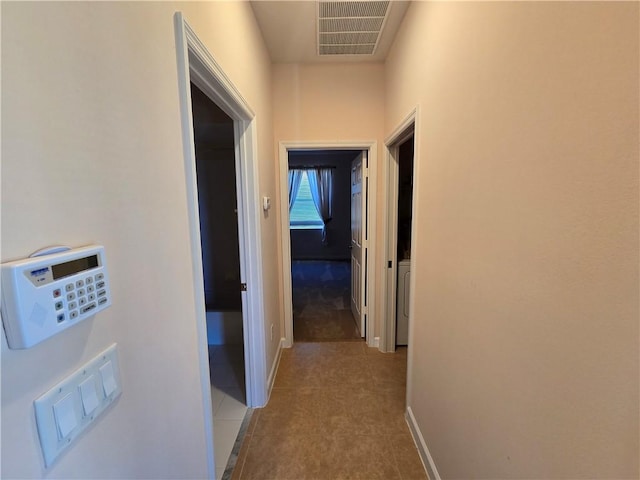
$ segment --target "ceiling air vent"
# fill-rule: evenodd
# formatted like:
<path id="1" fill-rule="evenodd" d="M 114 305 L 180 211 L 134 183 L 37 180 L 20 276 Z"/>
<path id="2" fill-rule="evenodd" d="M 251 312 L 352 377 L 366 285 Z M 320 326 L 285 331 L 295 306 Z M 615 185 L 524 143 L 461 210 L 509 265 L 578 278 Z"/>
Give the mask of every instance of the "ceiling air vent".
<path id="1" fill-rule="evenodd" d="M 318 55 L 371 55 L 375 53 L 389 8 L 389 1 L 340 1 L 336 2 L 318 2 Z"/>

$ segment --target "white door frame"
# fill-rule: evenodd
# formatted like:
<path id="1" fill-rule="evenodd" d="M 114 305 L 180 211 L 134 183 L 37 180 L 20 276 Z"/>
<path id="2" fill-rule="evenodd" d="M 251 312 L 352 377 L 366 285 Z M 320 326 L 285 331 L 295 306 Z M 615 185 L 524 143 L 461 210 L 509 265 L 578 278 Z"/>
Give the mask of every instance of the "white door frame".
<path id="1" fill-rule="evenodd" d="M 342 150 L 367 151 L 368 161 L 368 200 L 367 217 L 363 219 L 368 228 L 367 239 L 364 245 L 368 252 L 366 262 L 366 270 L 367 274 L 365 295 L 367 300 L 366 315 L 366 342 L 368 346 L 377 347 L 377 340 L 374 336 L 375 316 L 375 277 L 374 262 L 376 250 L 375 234 L 376 230 L 376 204 L 374 192 L 377 184 L 377 141 L 309 142 L 284 141 L 279 143 L 279 171 L 281 232 L 282 278 L 283 303 L 284 311 L 284 337 L 282 341 L 282 346 L 289 349 L 293 344 L 293 319 L 291 273 L 291 253 L 288 200 L 288 155 L 290 150 Z"/>
<path id="2" fill-rule="evenodd" d="M 197 86 L 233 120 L 236 167 L 236 178 L 241 282 L 247 283 L 247 291 L 242 293 L 246 396 L 248 407 L 265 406 L 267 399 L 267 385 L 262 276 L 260 220 L 255 123 L 255 114 L 186 21 L 180 11 L 174 15 L 179 89 L 190 242 L 198 348 L 209 474 L 210 478 L 215 478 L 213 435 L 213 423 L 205 305 L 195 155 L 195 151 L 190 82 Z"/>
<path id="3" fill-rule="evenodd" d="M 384 175 L 386 180 L 383 194 L 384 214 L 386 228 L 384 230 L 384 256 L 387 266 L 383 281 L 384 285 L 382 303 L 382 311 L 385 312 L 380 341 L 380 350 L 387 352 L 394 352 L 396 347 L 396 310 L 397 288 L 397 221 L 398 185 L 398 158 L 400 145 L 411 136 L 415 134 L 418 112 L 417 106 L 387 138 L 385 142 L 386 160 L 384 164 Z M 411 325 L 413 306 L 413 280 L 415 276 L 411 275 L 410 285 L 409 320 Z M 414 240 L 414 222 L 412 218 L 411 238 L 412 257 L 414 257 L 416 244 Z M 416 140 L 414 140 L 414 163 L 413 174 L 416 179 L 417 157 L 417 147 Z M 413 218 L 415 218 L 416 188 L 414 187 L 412 202 L 413 208 Z"/>

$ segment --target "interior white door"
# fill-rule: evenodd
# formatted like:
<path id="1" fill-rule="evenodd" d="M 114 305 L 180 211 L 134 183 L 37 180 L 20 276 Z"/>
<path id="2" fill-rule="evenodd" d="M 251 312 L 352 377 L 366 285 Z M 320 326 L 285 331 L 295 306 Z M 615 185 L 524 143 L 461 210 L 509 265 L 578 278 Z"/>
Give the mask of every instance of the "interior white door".
<path id="1" fill-rule="evenodd" d="M 351 308 L 353 315 L 362 337 L 365 336 L 364 300 L 365 280 L 365 274 L 363 257 L 364 251 L 363 213 L 365 208 L 365 200 L 366 188 L 363 190 L 363 165 L 365 152 L 362 152 L 357 158 L 352 161 L 351 174 L 351 286 Z"/>

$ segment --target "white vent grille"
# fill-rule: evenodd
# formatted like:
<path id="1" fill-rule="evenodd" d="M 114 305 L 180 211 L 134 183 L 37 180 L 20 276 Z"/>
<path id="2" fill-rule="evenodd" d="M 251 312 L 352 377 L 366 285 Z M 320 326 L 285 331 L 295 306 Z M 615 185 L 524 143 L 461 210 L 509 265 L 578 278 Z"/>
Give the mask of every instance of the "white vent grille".
<path id="1" fill-rule="evenodd" d="M 319 33 L 356 32 L 372 32 L 377 35 L 382 29 L 384 18 L 333 18 L 331 19 L 320 19 L 319 26 Z"/>
<path id="2" fill-rule="evenodd" d="M 324 2 L 320 1 L 317 9 L 318 19 L 318 55 L 372 55 L 376 50 L 389 8 L 389 1 L 352 1 Z"/>
<path id="3" fill-rule="evenodd" d="M 320 18 L 359 17 L 384 17 L 386 13 L 389 1 L 338 1 L 336 2 L 319 2 L 319 14 Z"/>
<path id="4" fill-rule="evenodd" d="M 346 44 L 350 45 L 355 44 L 375 44 L 378 36 L 376 33 L 322 33 L 320 36 L 321 45 L 342 45 Z"/>

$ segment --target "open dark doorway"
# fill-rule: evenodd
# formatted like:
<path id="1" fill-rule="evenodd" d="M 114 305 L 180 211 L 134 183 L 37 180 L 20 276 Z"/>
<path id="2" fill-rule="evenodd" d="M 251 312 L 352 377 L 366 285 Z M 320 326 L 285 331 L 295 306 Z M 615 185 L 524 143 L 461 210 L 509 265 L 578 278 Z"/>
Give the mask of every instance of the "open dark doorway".
<path id="1" fill-rule="evenodd" d="M 411 264 L 412 209 L 413 189 L 414 154 L 414 137 L 413 135 L 398 147 L 398 193 L 397 216 L 397 255 L 396 260 L 398 267 L 397 278 L 396 333 L 396 346 L 404 346 L 408 345 L 409 327 L 409 307 Z"/>
<path id="2" fill-rule="evenodd" d="M 352 160 L 360 155 L 361 151 L 349 150 L 308 150 L 304 151 L 289 151 L 289 170 L 299 170 L 300 179 L 290 214 L 291 265 L 293 316 L 293 341 L 361 341 L 364 332 L 360 332 L 358 323 L 354 318 L 350 308 L 352 289 L 351 248 L 351 233 L 352 219 L 350 205 L 351 171 Z M 323 239 L 323 221 L 314 205 L 308 178 L 319 169 L 330 169 L 332 180 L 332 202 L 331 217 L 324 225 L 325 230 Z"/>
<path id="3" fill-rule="evenodd" d="M 243 324 L 240 271 L 240 251 L 238 229 L 234 122 L 206 95 L 192 83 L 191 89 L 198 198 L 202 260 L 213 415 L 215 455 L 218 473 L 223 472 L 231 452 L 247 408 L 243 338 Z"/>

